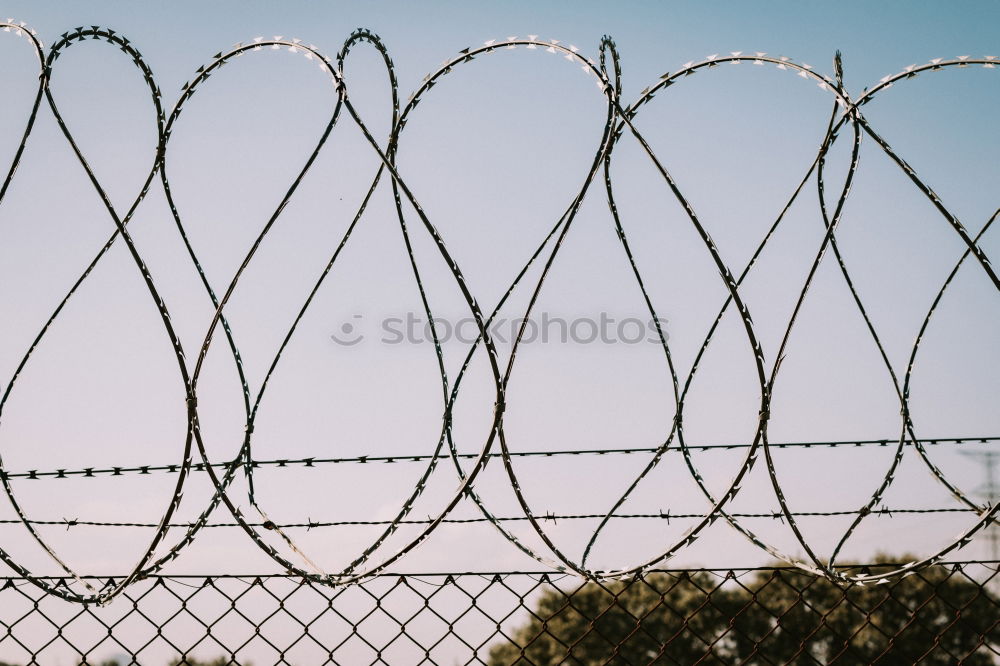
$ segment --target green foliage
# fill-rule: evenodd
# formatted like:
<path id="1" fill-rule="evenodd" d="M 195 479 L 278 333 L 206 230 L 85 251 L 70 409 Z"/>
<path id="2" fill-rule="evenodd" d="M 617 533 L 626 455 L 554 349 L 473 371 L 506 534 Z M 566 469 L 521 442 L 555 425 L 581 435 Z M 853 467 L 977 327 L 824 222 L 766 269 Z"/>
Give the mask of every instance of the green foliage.
<path id="1" fill-rule="evenodd" d="M 539 598 L 531 620 L 511 633 L 509 641 L 492 647 L 490 664 L 639 664 L 662 662 L 689 664 L 707 656 L 706 663 L 814 663 L 945 664 L 961 663 L 976 666 L 994 663 L 983 643 L 1000 646 L 1000 604 L 981 586 L 949 568 L 933 567 L 886 584 L 840 587 L 826 580 L 795 570 L 761 571 L 743 581 L 703 573 L 649 574 L 640 579 L 602 585 L 588 583 L 572 590 L 547 589 Z"/>

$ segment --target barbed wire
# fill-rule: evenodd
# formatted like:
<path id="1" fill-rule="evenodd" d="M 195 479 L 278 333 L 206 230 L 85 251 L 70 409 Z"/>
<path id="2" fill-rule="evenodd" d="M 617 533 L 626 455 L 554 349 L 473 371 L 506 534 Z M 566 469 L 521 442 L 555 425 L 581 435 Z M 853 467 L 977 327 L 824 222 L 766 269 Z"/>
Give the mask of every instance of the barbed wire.
<path id="1" fill-rule="evenodd" d="M 771 556 L 815 574 L 854 584 L 876 580 L 876 574 L 847 573 L 835 564 L 842 547 L 883 501 L 907 450 L 912 448 L 933 476 L 977 520 L 937 551 L 877 577 L 901 575 L 935 563 L 968 544 L 974 535 L 994 521 L 1000 506 L 978 505 L 929 459 L 925 447 L 944 440 L 918 438 L 909 403 L 911 378 L 923 336 L 946 290 L 970 255 L 998 291 L 1000 280 L 979 242 L 1000 214 L 995 212 L 975 236 L 865 118 L 860 109 L 887 88 L 924 73 L 974 66 L 995 70 L 998 57 L 937 59 L 886 77 L 856 98 L 845 89 L 840 53 L 834 57 L 834 77 L 817 73 L 812 66 L 761 52 L 714 55 L 663 75 L 630 105 L 622 100 L 622 69 L 616 46 L 608 36 L 600 40 L 598 61 L 584 56 L 576 46 L 555 40 L 511 37 L 463 49 L 426 78 L 402 105 L 393 63 L 382 40 L 365 28 L 352 33 L 334 58 L 301 40 L 278 37 L 237 44 L 198 69 L 167 113 L 152 70 L 128 38 L 100 26 L 80 27 L 63 34 L 47 51 L 28 25 L 7 20 L 0 28 L 26 39 L 39 64 L 38 86 L 26 126 L 0 191 L 0 202 L 8 191 L 44 100 L 104 206 L 115 230 L 34 337 L 0 398 L 0 425 L 9 398 L 32 355 L 70 299 L 116 242 L 124 244 L 155 306 L 174 355 L 187 406 L 187 428 L 179 464 L 8 473 L 0 460 L 0 482 L 18 520 L 55 563 L 85 591 L 50 584 L 0 547 L 0 559 L 20 575 L 53 595 L 81 603 L 107 603 L 137 580 L 154 575 L 191 543 L 218 507 L 224 505 L 248 537 L 280 566 L 315 583 L 342 585 L 380 574 L 421 544 L 440 524 L 459 521 L 448 516 L 463 499 L 469 499 L 495 528 L 517 548 L 554 571 L 571 572 L 595 581 L 626 577 L 660 566 L 693 543 L 706 528 L 721 518 Z M 383 177 L 389 181 L 402 237 L 427 321 L 434 321 L 428 291 L 411 243 L 417 230 L 428 234 L 454 281 L 479 332 L 457 374 L 447 373 L 439 333 L 431 326 L 443 397 L 442 428 L 430 455 L 257 461 L 253 456 L 254 427 L 265 391 L 296 329 L 352 236 Z M 604 127 L 586 177 L 564 211 L 492 309 L 481 307 L 445 242 L 395 164 L 401 135 L 420 101 L 441 78 L 476 59 L 513 48 L 561 56 L 594 80 L 606 110 Z M 656 329 L 674 394 L 674 418 L 666 441 L 656 448 L 517 453 L 510 449 L 503 421 L 507 388 L 530 315 L 585 197 L 603 170 L 603 182 L 617 235 Z M 292 52 L 319 66 L 336 92 L 336 102 L 320 138 L 223 290 L 212 287 L 187 233 L 167 175 L 170 139 L 185 105 L 222 66 L 248 53 L 262 50 Z M 692 205 L 633 121 L 657 94 L 689 77 L 723 64 L 773 66 L 815 84 L 833 102 L 826 130 L 812 163 L 739 276 L 734 276 Z M 901 416 L 898 440 L 771 444 L 768 437 L 771 399 L 788 342 L 819 266 L 828 252 L 832 253 L 896 392 Z M 901 380 L 848 272 L 835 234 L 859 166 L 861 144 L 870 139 L 936 209 L 965 247 L 925 316 Z M 232 328 L 224 313 L 243 275 L 316 160 L 338 122 L 354 123 L 380 162 L 369 189 L 278 348 L 256 393 L 250 389 Z M 680 375 L 625 232 L 610 173 L 614 148 L 627 137 L 634 140 L 683 210 L 719 274 L 727 295 L 687 375 Z M 11 479 L 86 477 L 156 471 L 177 473 L 173 492 L 148 544 L 130 572 L 112 586 L 99 589 L 68 565 L 34 527 L 49 523 L 30 520 L 18 501 Z M 339 572 L 325 572 L 284 530 L 303 525 L 272 522 L 255 493 L 254 472 L 258 467 L 403 461 L 425 463 L 417 483 L 390 520 L 368 522 L 386 528 Z M 50 81 L 57 61 L 71 46 L 85 41 L 102 41 L 121 51 L 136 65 L 148 89 L 156 118 L 157 147 L 142 187 L 124 214 L 114 206 L 59 111 Z M 519 457 L 596 454 L 651 454 L 649 462 L 604 514 L 579 559 L 565 553 L 546 530 L 547 515 L 532 510 L 511 460 Z M 739 317 L 754 363 L 760 393 L 756 432 L 750 442 L 720 447 L 688 444 L 683 428 L 686 399 L 700 364 L 724 316 L 732 310 Z M 589 569 L 588 555 L 612 518 L 668 452 L 678 452 L 711 509 L 694 517 L 695 524 L 651 558 L 614 569 Z M 814 177 L 825 232 L 784 332 L 773 364 L 766 363 L 756 327 L 739 290 L 790 208 Z M 771 453 L 778 448 L 876 445 L 896 447 L 891 463 L 871 496 L 854 512 L 812 514 L 790 509 Z M 128 224 L 158 179 L 177 229 L 215 311 L 194 360 L 186 355 L 155 281 L 128 230 Z M 224 464 L 210 461 L 198 409 L 198 385 L 208 352 L 218 337 L 224 337 L 241 384 L 246 423 L 239 455 Z M 387 137 L 379 142 L 351 101 L 345 65 L 355 46 L 375 48 L 387 71 L 392 102 L 392 123 Z M 476 454 L 459 454 L 451 416 L 464 377 L 477 351 L 485 356 L 494 387 L 490 432 Z M 728 511 L 761 454 L 781 513 L 806 558 L 800 559 L 782 551 L 738 521 L 759 516 Z M 494 516 L 475 488 L 477 476 L 491 459 L 500 458 L 523 517 L 509 518 Z M 745 450 L 742 463 L 722 493 L 709 490 L 691 453 L 716 448 Z M 439 464 L 450 458 L 460 482 L 438 514 L 424 521 L 408 518 Z M 828 558 L 816 554 L 795 520 L 807 515 L 855 515 Z M 490 326 L 518 287 L 530 292 L 521 327 L 504 364 L 490 335 Z M 190 472 L 206 472 L 215 490 L 197 519 L 186 524 L 174 521 Z M 827 155 L 845 130 L 851 135 L 851 161 L 837 196 L 827 197 L 824 178 Z M 526 520 L 548 552 L 540 552 L 503 527 L 512 520 Z M 400 526 L 421 525 L 419 533 L 387 556 L 380 553 Z M 240 470 L 247 481 L 247 502 L 259 519 L 249 519 L 230 489 Z M 291 556 L 266 541 L 261 530 L 278 535 Z M 172 528 L 184 529 L 183 537 L 169 545 L 165 539 Z M 534 285 L 523 284 L 530 269 L 541 266 Z"/>
<path id="2" fill-rule="evenodd" d="M 524 576 L 547 582 L 562 580 L 574 580 L 574 576 L 566 574 L 554 574 L 549 570 L 503 570 L 435 571 L 431 570 L 400 573 L 382 573 L 372 576 L 370 580 L 385 580 L 416 579 L 422 577 L 476 577 L 492 581 L 499 581 L 507 578 Z M 798 572 L 800 567 L 783 564 L 766 564 L 753 566 L 681 567 L 660 567 L 647 570 L 642 575 L 662 573 L 680 575 L 698 572 L 714 574 L 721 578 L 736 577 L 749 573 L 765 571 Z M 199 580 L 208 585 L 214 580 L 234 580 L 246 582 L 276 580 L 296 580 L 302 578 L 293 572 L 275 573 L 271 572 L 255 573 L 216 573 L 212 574 L 186 573 L 158 574 L 150 576 L 148 580 L 167 581 Z M 1000 568 L 1000 560 L 955 560 L 945 559 L 934 565 L 946 569 L 963 570 L 975 567 Z M 880 567 L 884 568 L 904 566 L 905 561 L 891 560 L 852 563 L 849 568 L 859 569 Z M 94 581 L 99 581 L 103 584 L 124 576 L 87 574 L 81 577 Z M 16 586 L 32 584 L 27 580 L 9 576 L 0 576 L 0 580 Z M 37 578 L 52 581 L 72 582 L 64 576 L 43 575 Z"/>
<path id="3" fill-rule="evenodd" d="M 433 518 L 423 519 L 408 518 L 400 520 L 362 520 L 310 521 L 302 523 L 274 523 L 269 521 L 249 523 L 251 527 L 269 530 L 279 530 L 289 528 L 304 528 L 309 529 L 333 527 L 407 525 L 427 525 L 435 522 Z M 70 519 L 63 518 L 58 520 L 27 519 L 31 525 L 54 526 L 70 528 L 79 526 L 104 527 L 157 528 L 159 523 L 123 522 Z M 895 514 L 982 513 L 973 509 L 958 507 L 930 508 L 896 508 L 882 507 L 873 513 L 891 517 Z M 669 524 L 671 520 L 695 519 L 703 517 L 703 513 L 673 513 L 668 512 L 648 513 L 615 513 L 614 519 L 647 519 L 664 520 Z M 494 516 L 489 518 L 444 518 L 438 524 L 466 524 L 498 522 L 520 522 L 530 520 L 525 516 L 498 517 Z M 606 518 L 606 514 L 557 514 L 549 512 L 541 515 L 542 520 L 553 522 L 561 520 L 589 520 Z M 842 510 L 838 511 L 799 511 L 792 514 L 796 517 L 830 517 L 859 515 L 860 510 Z M 784 521 L 786 515 L 779 511 L 766 512 L 733 512 L 732 518 L 765 518 Z M 243 526 L 238 522 L 222 523 L 204 523 L 201 528 L 231 528 Z M 23 524 L 22 519 L 0 519 L 0 525 Z M 168 528 L 191 528 L 194 522 L 168 524 Z"/>
<path id="4" fill-rule="evenodd" d="M 311 467 L 330 464 L 388 464 L 414 462 L 424 462 L 434 459 L 434 455 L 382 455 L 325 458 L 314 457 L 242 461 L 244 466 L 254 469 L 261 467 Z M 134 473 L 145 475 L 157 472 L 179 473 L 179 464 L 162 464 L 115 467 L 44 470 L 28 470 L 21 472 L 8 472 L 0 469 L 0 476 L 30 479 L 113 476 L 123 476 Z M 579 456 L 629 455 L 660 452 L 663 447 L 634 447 L 629 448 L 572 449 L 564 450 L 513 451 L 508 454 L 511 458 L 521 458 Z M 768 443 L 772 449 L 797 449 L 858 447 L 875 446 L 882 447 L 895 446 L 896 442 L 886 439 L 860 439 L 852 440 Z M 921 443 L 925 446 L 984 444 L 1000 442 L 1000 437 L 961 437 L 955 438 L 927 439 Z M 750 448 L 752 444 L 708 444 L 687 446 L 688 451 L 726 451 Z M 477 459 L 477 454 L 456 453 L 452 456 L 459 459 Z M 193 463 L 191 470 L 198 472 L 205 471 L 206 463 Z M 209 463 L 216 469 L 227 469 L 230 463 Z M 489 453 L 487 458 L 502 458 L 503 453 Z M 679 449 L 662 450 L 666 454 L 682 453 Z"/>

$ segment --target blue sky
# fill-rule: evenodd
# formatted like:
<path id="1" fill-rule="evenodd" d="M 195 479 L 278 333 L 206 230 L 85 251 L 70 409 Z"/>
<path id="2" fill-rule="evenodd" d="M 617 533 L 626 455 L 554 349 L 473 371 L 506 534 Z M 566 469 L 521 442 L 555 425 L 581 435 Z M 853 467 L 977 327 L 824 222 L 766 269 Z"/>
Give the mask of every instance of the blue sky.
<path id="1" fill-rule="evenodd" d="M 152 66 L 168 106 L 197 68 L 235 42 L 276 35 L 299 38 L 332 55 L 355 27 L 368 27 L 383 38 L 393 56 L 403 98 L 458 49 L 511 35 L 562 39 L 594 58 L 602 34 L 613 36 L 622 55 L 626 100 L 682 63 L 736 50 L 782 54 L 831 75 L 834 51 L 844 53 L 846 87 L 855 96 L 883 76 L 936 57 L 997 55 L 1000 5 L 930 3 L 485 3 L 7 2 L 2 11 L 31 24 L 47 44 L 75 25 L 106 25 L 128 36 Z M 400 144 L 400 171 L 446 239 L 482 305 L 490 308 L 580 184 L 603 129 L 604 100 L 580 68 L 539 52 L 498 52 L 452 74 L 423 101 Z M 262 405 L 255 446 L 261 458 L 426 453 L 433 448 L 442 413 L 436 363 L 430 346 L 388 347 L 373 340 L 379 318 L 420 309 L 385 186 L 290 347 Z M 184 433 L 183 395 L 166 339 L 127 255 L 118 246 L 88 281 L 24 373 L 0 420 L 0 451 L 9 470 L 177 462 Z M 283 53 L 252 54 L 213 78 L 189 104 L 171 140 L 167 169 L 189 232 L 216 290 L 223 288 L 325 123 L 335 96 L 315 65 Z M 816 152 L 830 108 L 829 96 L 791 74 L 742 66 L 687 78 L 644 110 L 636 122 L 704 218 L 726 261 L 737 273 Z M 662 353 L 652 346 L 526 346 L 511 380 L 507 428 L 512 450 L 656 446 L 674 414 Z M 0 305 L 5 323 L 0 358 L 3 387 L 39 325 L 113 227 L 45 111 L 8 197 L 0 206 Z M 899 406 L 835 266 L 827 260 L 796 330 L 776 393 L 771 435 L 774 441 L 898 437 Z M 899 371 L 929 301 L 963 248 L 943 221 L 869 141 L 845 214 L 842 247 Z M 352 127 L 344 122 L 254 262 L 228 310 L 253 386 L 258 385 L 287 326 L 364 193 L 378 163 Z M 896 86 L 864 109 L 868 118 L 976 232 L 997 207 L 997 73 L 971 68 L 929 75 Z M 997 349 L 1000 300 L 981 272 L 969 265 L 945 301 L 914 378 L 915 420 L 928 436 L 1000 435 Z M 725 293 L 696 238 L 633 142 L 616 149 L 614 173 L 623 219 L 684 373 Z M 97 43 L 78 46 L 58 61 L 53 93 L 116 206 L 130 202 L 151 160 L 153 123 L 142 81 L 122 54 Z M 643 305 L 613 233 L 601 188 L 590 193 L 537 307 L 563 317 L 643 315 Z M 264 477 L 260 497 L 280 520 L 389 517 L 413 483 L 414 469 L 382 468 Z M 737 320 L 727 319 L 698 377 L 685 418 L 693 444 L 746 441 L 755 428 L 757 389 Z M 822 231 L 811 185 L 745 291 L 770 359 Z M 135 238 L 162 289 L 190 359 L 204 336 L 212 310 L 180 245 L 161 192 L 153 191 L 135 219 Z M 170 492 L 170 478 L 65 482 L 15 486 L 32 516 L 156 521 Z M 856 508 L 870 495 L 890 460 L 884 451 L 858 450 L 840 454 L 785 455 L 777 463 L 795 507 L 812 510 Z M 602 511 L 637 471 L 642 461 L 524 463 L 525 491 L 539 511 Z M 210 454 L 224 461 L 240 446 L 242 410 L 231 367 L 216 340 L 200 394 Z M 448 531 L 413 555 L 412 568 L 533 565 L 485 528 L 482 533 Z M 51 535 L 86 570 L 121 571 L 150 532 L 113 536 L 96 530 Z M 965 519 L 945 516 L 892 524 L 893 545 L 879 540 L 884 528 L 867 528 L 851 554 L 899 548 L 922 552 L 947 541 Z M 629 505 L 636 512 L 704 510 L 704 502 L 674 457 Z M 389 125 L 384 70 L 369 52 L 348 63 L 349 94 L 379 137 Z M 198 541 L 175 566 L 197 572 L 235 560 L 247 571 L 272 565 L 235 530 Z M 1 75 L 12 102 L 0 112 L 6 161 L 35 76 L 22 43 L 7 39 L 1 57 L 20 64 Z M 480 448 L 491 399 L 485 367 L 478 364 L 458 408 L 462 451 Z M 607 540 L 608 563 L 658 551 L 684 524 L 667 532 L 623 526 Z M 439 311 L 455 318 L 466 314 L 427 237 L 415 239 Z M 954 503 L 915 463 L 901 472 L 896 503 Z M 722 527 L 684 562 L 764 557 Z M 301 537 L 334 568 L 365 542 L 366 534 L 309 533 Z M 451 468 L 442 465 L 418 512 L 434 514 L 456 483 Z M 980 469 L 950 451 L 935 460 L 968 489 L 978 484 Z M 517 512 L 498 465 L 482 481 L 499 514 Z M 711 453 L 705 476 L 719 489 L 741 461 L 736 454 Z M 342 349 L 328 337 L 359 314 L 367 327 L 364 345 Z M 766 475 L 754 474 L 743 509 L 773 510 Z M 194 516 L 211 489 L 195 477 L 181 512 Z M 837 539 L 832 521 L 809 526 L 810 535 L 827 547 Z M 762 527 L 788 553 L 798 547 L 785 531 Z M 12 535 L 19 557 L 40 563 L 39 552 Z M 555 531 L 576 549 L 584 532 L 562 525 Z M 831 173 L 843 173 L 844 145 L 831 158 Z M 456 368 L 465 349 L 446 349 L 449 368 Z M 504 314 L 512 318 L 525 303 L 523 290 Z M 996 257 L 996 233 L 982 243 Z"/>

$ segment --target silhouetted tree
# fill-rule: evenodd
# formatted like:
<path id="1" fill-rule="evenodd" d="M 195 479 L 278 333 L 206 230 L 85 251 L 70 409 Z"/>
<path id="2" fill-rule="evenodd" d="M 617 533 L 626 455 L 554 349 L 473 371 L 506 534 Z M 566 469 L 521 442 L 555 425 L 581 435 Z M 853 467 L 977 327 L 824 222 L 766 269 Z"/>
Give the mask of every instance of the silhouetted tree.
<path id="1" fill-rule="evenodd" d="M 547 589 L 540 597 L 530 620 L 514 631 L 507 642 L 492 647 L 489 663 L 582 664 L 669 662 L 687 664 L 708 656 L 708 662 L 813 664 L 830 662 L 860 664 L 994 664 L 991 654 L 1000 650 L 1000 604 L 985 588 L 956 570 L 937 566 L 882 584 L 841 586 L 797 570 L 777 569 L 758 572 L 745 581 L 703 573 L 653 573 L 637 579 L 600 585 L 591 582 L 572 590 Z"/>

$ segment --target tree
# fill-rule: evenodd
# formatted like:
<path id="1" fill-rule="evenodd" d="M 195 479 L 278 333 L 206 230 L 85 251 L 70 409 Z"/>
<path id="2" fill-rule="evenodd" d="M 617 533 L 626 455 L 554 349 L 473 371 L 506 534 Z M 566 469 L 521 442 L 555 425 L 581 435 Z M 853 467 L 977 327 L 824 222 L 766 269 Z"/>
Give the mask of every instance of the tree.
<path id="1" fill-rule="evenodd" d="M 520 663 L 549 664 L 660 663 L 755 663 L 805 663 L 953 664 L 959 662 L 975 666 L 994 663 L 991 654 L 1000 651 L 1000 602 L 960 570 L 934 566 L 884 584 L 839 586 L 826 579 L 795 570 L 777 568 L 755 573 L 744 583 L 731 574 L 723 578 L 705 573 L 653 573 L 623 582 L 605 584 L 587 583 L 569 591 L 553 587 L 542 593 L 528 622 L 515 630 L 505 642 L 490 649 L 491 665 Z"/>

